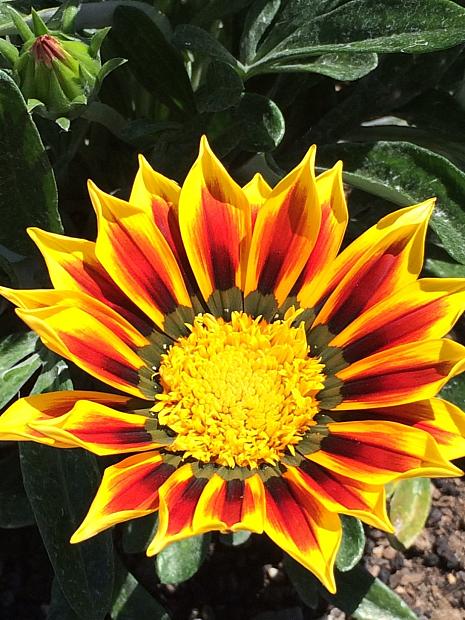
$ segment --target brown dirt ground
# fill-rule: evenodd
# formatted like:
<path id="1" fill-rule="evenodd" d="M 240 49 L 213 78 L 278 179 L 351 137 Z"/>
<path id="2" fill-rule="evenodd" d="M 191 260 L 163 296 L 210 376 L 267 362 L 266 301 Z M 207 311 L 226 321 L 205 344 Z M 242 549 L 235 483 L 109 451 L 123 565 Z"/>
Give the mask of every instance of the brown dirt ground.
<path id="1" fill-rule="evenodd" d="M 406 601 L 418 615 L 421 620 L 465 620 L 465 479 L 461 479 L 441 479 L 433 481 L 433 505 L 425 528 L 412 547 L 404 553 L 395 550 L 389 543 L 384 533 L 372 529 L 368 538 L 366 552 L 366 566 L 371 573 L 381 579 Z"/>

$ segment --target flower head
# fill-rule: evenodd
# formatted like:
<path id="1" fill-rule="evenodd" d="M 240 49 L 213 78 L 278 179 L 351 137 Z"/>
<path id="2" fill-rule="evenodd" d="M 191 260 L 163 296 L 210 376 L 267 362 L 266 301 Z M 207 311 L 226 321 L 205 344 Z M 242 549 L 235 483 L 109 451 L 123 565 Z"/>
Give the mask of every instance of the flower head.
<path id="1" fill-rule="evenodd" d="M 153 555 L 172 541 L 211 530 L 263 532 L 316 575 L 328 589 L 334 591 L 333 567 L 341 536 L 340 514 L 354 515 L 375 526 L 392 531 L 385 509 L 384 485 L 392 480 L 414 476 L 451 476 L 461 472 L 448 461 L 465 453 L 465 416 L 455 405 L 434 397 L 448 379 L 465 369 L 465 348 L 445 337 L 465 306 L 465 279 L 418 279 L 423 260 L 423 246 L 432 200 L 391 213 L 339 253 L 348 219 L 339 164 L 315 178 L 314 149 L 272 190 L 258 174 L 243 189 L 232 180 L 203 138 L 198 156 L 182 187 L 151 169 L 143 158 L 128 202 L 88 185 L 99 222 L 96 243 L 31 229 L 30 234 L 45 257 L 54 289 L 1 292 L 18 306 L 17 314 L 40 335 L 47 346 L 119 392 L 58 392 L 19 399 L 0 417 L 0 440 L 30 440 L 58 447 L 83 447 L 98 455 L 127 455 L 106 470 L 99 490 L 72 542 L 81 541 L 114 524 L 159 511 L 159 528 L 147 551 Z"/>

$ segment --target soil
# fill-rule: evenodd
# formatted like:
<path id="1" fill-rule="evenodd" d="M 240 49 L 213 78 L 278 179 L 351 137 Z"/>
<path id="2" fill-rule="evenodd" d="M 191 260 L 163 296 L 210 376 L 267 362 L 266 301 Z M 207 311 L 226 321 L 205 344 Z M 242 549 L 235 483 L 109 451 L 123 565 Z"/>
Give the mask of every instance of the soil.
<path id="1" fill-rule="evenodd" d="M 279 550 L 263 537 L 254 537 L 241 546 L 235 548 L 217 543 L 215 550 L 192 579 L 176 587 L 158 585 L 152 580 L 151 592 L 167 606 L 174 620 L 250 620 L 348 620 L 345 614 L 322 603 L 318 610 L 314 611 L 303 606 L 281 568 Z M 420 620 L 465 620 L 465 479 L 434 480 L 433 505 L 426 527 L 414 545 L 404 553 L 393 548 L 384 533 L 367 527 L 367 545 L 364 563 L 370 572 L 387 584 L 417 613 Z M 52 576 L 52 570 L 36 528 L 30 527 L 16 530 L 0 530 L 0 620 L 42 620 L 46 619 Z M 128 558 L 128 566 L 143 581 L 146 573 L 145 561 L 141 555 Z M 153 580 L 153 563 L 150 572 Z"/>

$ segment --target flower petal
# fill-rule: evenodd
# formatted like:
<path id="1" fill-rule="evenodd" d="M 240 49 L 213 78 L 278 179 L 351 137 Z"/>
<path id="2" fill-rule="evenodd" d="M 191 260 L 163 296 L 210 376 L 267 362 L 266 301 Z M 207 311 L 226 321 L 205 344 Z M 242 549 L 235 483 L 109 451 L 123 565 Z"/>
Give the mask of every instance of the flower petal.
<path id="1" fill-rule="evenodd" d="M 201 141 L 199 156 L 187 176 L 182 188 L 179 203 L 179 218 L 181 234 L 192 269 L 203 297 L 208 300 L 215 290 L 225 291 L 235 287 L 242 289 L 250 237 L 251 219 L 250 207 L 243 191 L 232 179 L 211 150 L 205 137 Z"/>
<path id="2" fill-rule="evenodd" d="M 333 335 L 338 333 L 363 312 L 380 300 L 392 295 L 395 291 L 416 279 L 422 267 L 425 236 L 429 218 L 434 204 L 433 199 L 421 204 L 394 212 L 381 220 L 345 249 L 333 263 L 332 267 L 326 275 L 328 284 L 327 291 L 331 293 L 316 317 L 314 325 L 325 324 Z M 307 300 L 302 294 L 299 298 L 301 305 L 306 306 Z"/>
<path id="3" fill-rule="evenodd" d="M 75 444 L 62 438 L 58 440 L 49 436 L 44 435 L 35 430 L 32 425 L 37 422 L 51 420 L 69 412 L 78 401 L 82 399 L 91 400 L 95 403 L 103 403 L 123 409 L 133 399 L 131 397 L 87 391 L 62 391 L 35 395 L 19 399 L 12 404 L 0 417 L 0 441 L 22 441 L 29 440 L 57 447 L 74 447 Z"/>
<path id="4" fill-rule="evenodd" d="M 371 419 L 378 418 L 400 423 L 419 428 L 429 433 L 433 436 L 439 447 L 441 454 L 448 460 L 456 459 L 465 456 L 465 413 L 457 406 L 445 400 L 438 398 L 424 400 L 392 407 L 383 407 L 375 409 L 345 412 L 349 414 L 351 419 L 362 420 L 367 419 L 367 415 Z"/>
<path id="5" fill-rule="evenodd" d="M 179 266 L 167 242 L 151 217 L 145 211 L 101 191 L 93 184 L 89 182 L 89 192 L 98 217 L 98 233 L 96 245 L 96 255 L 103 266 L 120 288 L 163 330 L 166 315 L 175 312 L 178 306 L 191 307 L 191 302 Z"/>
<path id="6" fill-rule="evenodd" d="M 316 576 L 330 592 L 335 592 L 334 569 L 334 564 L 341 537 L 341 526 L 339 518 L 335 513 L 329 511 L 309 493 L 292 480 L 283 478 L 279 476 L 272 476 L 264 483 L 266 507 L 265 532 L 274 542 Z"/>
<path id="7" fill-rule="evenodd" d="M 72 361 L 97 378 L 112 386 L 144 399 L 147 395 L 141 390 L 139 371 L 145 364 L 136 352 L 140 348 L 149 344 L 148 340 L 115 312 L 100 302 L 83 293 L 72 291 L 64 292 L 52 290 L 38 290 L 18 291 L 1 288 L 2 294 L 13 302 L 22 306 L 16 311 L 19 317 L 32 329 L 37 332 L 46 346 L 60 355 Z"/>
<path id="8" fill-rule="evenodd" d="M 314 174 L 315 147 L 312 147 L 299 165 L 278 183 L 258 212 L 253 232 L 248 263 L 245 290 L 246 295 L 257 290 L 263 295 L 274 294 L 280 306 L 283 303 L 308 259 L 316 240 L 320 224 L 321 214 Z"/>
<path id="9" fill-rule="evenodd" d="M 165 433 L 156 432 L 154 420 L 145 415 L 118 411 L 102 404 L 86 400 L 79 400 L 71 410 L 63 415 L 47 420 L 33 421 L 29 423 L 32 428 L 46 436 L 70 445 L 81 447 L 98 455 L 120 454 L 145 450 L 152 450 L 168 444 L 172 441 Z"/>
<path id="10" fill-rule="evenodd" d="M 385 486 L 369 484 L 343 476 L 334 471 L 327 470 L 316 463 L 306 460 L 296 467 L 289 467 L 284 475 L 312 495 L 330 511 L 354 516 L 375 527 L 392 532 L 393 528 L 386 511 Z"/>
<path id="11" fill-rule="evenodd" d="M 247 530 L 258 533 L 263 532 L 264 506 L 264 495 L 263 486 L 260 476 L 254 475 L 244 479 L 239 478 L 225 479 L 215 473 L 205 487 L 199 499 L 193 521 L 193 531 L 198 532 L 206 532 L 214 530 L 227 531 Z"/>
<path id="12" fill-rule="evenodd" d="M 144 516 L 154 512 L 158 509 L 158 490 L 175 471 L 175 466 L 169 462 L 165 462 L 160 454 L 152 452 L 132 456 L 125 459 L 116 464 L 106 468 L 98 491 L 83 522 L 71 538 L 70 543 L 76 543 L 81 542 L 114 525 L 131 519 Z"/>
<path id="13" fill-rule="evenodd" d="M 260 173 L 256 173 L 252 179 L 242 188 L 250 204 L 252 220 L 252 229 L 255 223 L 258 211 L 267 200 L 272 190 Z"/>
<path id="14" fill-rule="evenodd" d="M 328 426 L 330 434 L 322 440 L 321 449 L 306 456 L 310 460 L 333 472 L 373 485 L 385 484 L 393 480 L 418 476 L 431 477 L 461 476 L 461 471 L 444 459 L 432 437 L 425 431 L 393 422 L 368 420 L 361 422 L 346 422 L 330 423 Z"/>
<path id="15" fill-rule="evenodd" d="M 153 203 L 154 197 L 159 197 L 166 203 L 177 206 L 179 200 L 180 188 L 177 183 L 154 170 L 143 156 L 139 154 L 139 168 L 134 181 L 129 200 L 130 203 L 150 214 L 152 213 Z"/>
<path id="16" fill-rule="evenodd" d="M 342 163 L 338 162 L 332 169 L 328 170 L 316 178 L 316 183 L 319 202 L 321 206 L 321 221 L 317 238 L 315 244 L 307 261 L 291 292 L 291 296 L 296 295 L 299 302 L 303 301 L 304 307 L 312 307 L 322 297 L 327 285 L 327 273 L 338 253 L 344 236 L 348 220 L 348 215 L 342 180 Z"/>
<path id="17" fill-rule="evenodd" d="M 83 292 L 100 301 L 114 310 L 145 333 L 151 332 L 151 323 L 119 288 L 104 269 L 96 257 L 95 252 L 95 243 L 81 239 L 72 238 L 44 231 L 37 228 L 29 228 L 28 233 L 44 256 L 53 286 L 59 290 L 71 290 Z"/>
<path id="18" fill-rule="evenodd" d="M 395 346 L 358 361 L 338 372 L 336 376 L 344 382 L 342 387 L 321 391 L 319 397 L 327 397 L 330 390 L 339 389 L 343 401 L 334 408 L 340 410 L 376 407 L 386 405 L 397 405 L 432 397 L 442 388 L 449 379 L 465 370 L 465 347 L 448 339 L 443 339 Z"/>
<path id="19" fill-rule="evenodd" d="M 164 547 L 172 542 L 200 533 L 194 529 L 194 514 L 201 496 L 208 482 L 208 477 L 194 475 L 191 464 L 186 464 L 179 468 L 160 489 L 159 494 L 160 501 L 158 530 L 155 537 L 147 549 L 147 555 L 151 556 L 160 552 Z"/>
<path id="20" fill-rule="evenodd" d="M 428 279 L 416 281 L 389 297 L 374 305 L 351 323 L 330 342 L 330 346 L 344 349 L 343 357 L 346 361 L 352 362 L 395 345 L 440 338 L 449 332 L 465 308 L 465 279 Z"/>

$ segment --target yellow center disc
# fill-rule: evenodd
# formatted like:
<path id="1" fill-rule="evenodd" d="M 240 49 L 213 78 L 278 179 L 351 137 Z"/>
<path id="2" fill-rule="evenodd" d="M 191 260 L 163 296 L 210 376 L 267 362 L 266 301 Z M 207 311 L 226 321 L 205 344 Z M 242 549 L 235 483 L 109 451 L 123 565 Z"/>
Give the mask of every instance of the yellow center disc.
<path id="1" fill-rule="evenodd" d="M 298 314 L 292 308 L 282 320 L 271 323 L 261 319 L 254 319 L 242 312 L 233 312 L 230 323 L 207 314 L 196 317 L 189 336 L 180 338 L 163 357 L 159 372 L 163 393 L 157 395 L 157 402 L 154 408 L 160 424 L 173 430 L 177 436 L 170 449 L 203 462 L 211 462 L 231 467 L 240 466 L 256 467 L 262 463 L 276 464 L 287 449 L 293 454 L 293 447 L 314 423 L 313 419 L 318 410 L 316 395 L 324 386 L 323 364 L 310 356 L 304 326 L 290 327 Z"/>

